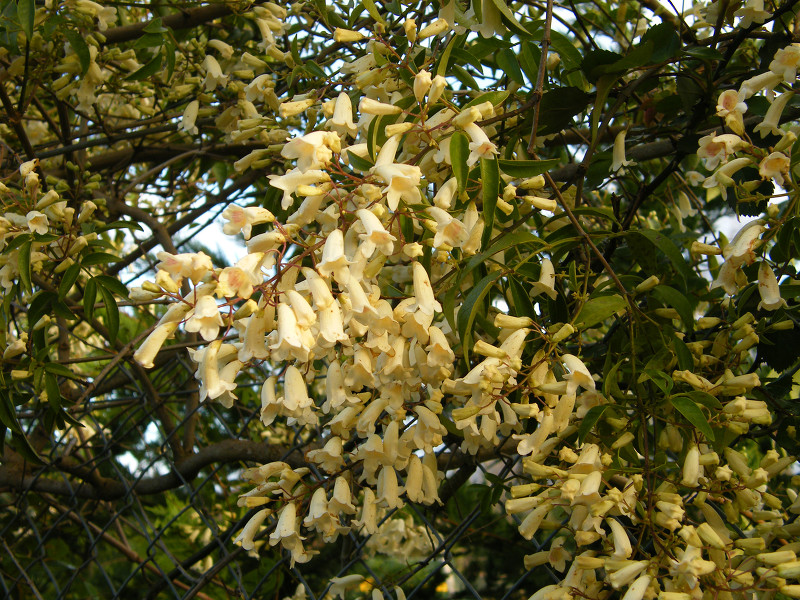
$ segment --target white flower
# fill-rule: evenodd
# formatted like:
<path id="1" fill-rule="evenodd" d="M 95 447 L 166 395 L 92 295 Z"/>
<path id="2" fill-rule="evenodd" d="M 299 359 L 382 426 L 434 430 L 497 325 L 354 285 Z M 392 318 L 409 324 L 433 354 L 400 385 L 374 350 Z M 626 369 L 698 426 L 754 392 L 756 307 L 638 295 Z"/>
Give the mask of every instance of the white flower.
<path id="1" fill-rule="evenodd" d="M 775 310 L 779 308 L 787 306 L 786 301 L 781 297 L 777 279 L 772 269 L 766 262 L 762 262 L 759 266 L 758 277 L 758 290 L 762 301 L 758 304 L 758 310 Z"/>
<path id="2" fill-rule="evenodd" d="M 247 523 L 243 528 L 238 536 L 234 539 L 234 543 L 241 546 L 245 550 L 254 550 L 254 543 L 253 538 L 267 517 L 272 512 L 268 509 L 262 509 L 255 514 Z"/>
<path id="3" fill-rule="evenodd" d="M 242 231 L 246 240 L 250 239 L 253 225 L 275 221 L 274 215 L 267 209 L 260 207 L 243 207 L 233 204 L 227 207 L 222 213 L 222 217 L 228 221 L 223 227 L 223 232 L 228 235 L 234 235 Z"/>
<path id="4" fill-rule="evenodd" d="M 154 365 L 153 361 L 155 357 L 165 341 L 175 332 L 178 326 L 179 322 L 167 322 L 169 323 L 159 324 L 138 348 L 134 354 L 134 359 L 146 368 L 153 368 Z"/>
<path id="5" fill-rule="evenodd" d="M 772 13 L 764 10 L 764 4 L 763 0 L 747 0 L 745 5 L 734 12 L 734 17 L 742 18 L 738 25 L 741 29 L 750 27 L 752 23 L 761 24 L 771 17 Z"/>
<path id="6" fill-rule="evenodd" d="M 327 126 L 338 134 L 343 137 L 347 135 L 355 137 L 357 133 L 357 128 L 353 121 L 352 108 L 352 104 L 349 96 L 344 91 L 337 97 L 332 118 L 328 120 Z"/>
<path id="7" fill-rule="evenodd" d="M 205 91 L 211 91 L 220 85 L 224 86 L 227 85 L 228 77 L 223 74 L 220 66 L 216 59 L 213 56 L 209 55 L 205 57 L 201 67 L 207 72 L 204 81 Z"/>
<path id="8" fill-rule="evenodd" d="M 779 128 L 780 122 L 780 118 L 785 107 L 788 102 L 793 96 L 794 92 L 785 92 L 774 100 L 768 109 L 763 121 L 755 126 L 754 131 L 759 133 L 762 139 L 769 133 L 776 135 L 782 135 L 783 133 Z"/>
<path id="9" fill-rule="evenodd" d="M 26 218 L 28 228 L 31 232 L 41 234 L 43 235 L 48 233 L 49 229 L 49 223 L 46 215 L 38 211 L 33 210 L 27 213 Z"/>
<path id="10" fill-rule="evenodd" d="M 414 76 L 413 91 L 414 95 L 418 102 L 421 104 L 425 96 L 430 89 L 432 84 L 432 79 L 429 71 L 422 69 Z"/>
<path id="11" fill-rule="evenodd" d="M 421 168 L 415 165 L 399 164 L 394 164 L 376 165 L 372 171 L 388 186 L 382 190 L 387 196 L 387 205 L 391 211 L 396 210 L 401 199 L 410 204 L 421 202 L 421 196 L 418 188 L 421 178 Z"/>
<path id="12" fill-rule="evenodd" d="M 763 222 L 759 219 L 750 222 L 740 229 L 731 241 L 723 250 L 723 256 L 726 262 L 731 264 L 734 268 L 744 264 L 752 264 L 756 258 L 754 250 L 758 243 L 760 235 L 767 229 L 763 226 Z"/>
<path id="13" fill-rule="evenodd" d="M 285 210 L 289 208 L 293 202 L 292 196 L 301 185 L 313 185 L 330 180 L 326 172 L 314 169 L 304 171 L 298 167 L 289 171 L 283 175 L 269 175 L 268 178 L 271 186 L 281 189 L 284 192 L 282 197 L 281 208 Z"/>
<path id="14" fill-rule="evenodd" d="M 184 111 L 179 129 L 191 135 L 196 135 L 199 131 L 195 123 L 199 109 L 199 100 L 194 100 L 189 103 Z"/>
<path id="15" fill-rule="evenodd" d="M 630 161 L 625 158 L 625 141 L 626 131 L 624 130 L 618 133 L 615 139 L 613 150 L 613 154 L 611 168 L 611 173 L 616 173 L 625 167 L 635 165 L 635 161 Z"/>
<path id="16" fill-rule="evenodd" d="M 557 297 L 557 293 L 554 287 L 555 281 L 554 267 L 550 259 L 544 258 L 541 264 L 541 268 L 539 280 L 531 285 L 533 296 L 543 293 L 545 294 L 553 300 Z"/>
<path id="17" fill-rule="evenodd" d="M 444 210 L 436 206 L 426 208 L 426 212 L 436 221 L 437 226 L 433 244 L 437 248 L 445 244 L 454 247 L 460 247 L 466 242 L 469 237 L 469 232 L 465 225 Z"/>
<path id="18" fill-rule="evenodd" d="M 185 327 L 186 331 L 191 332 L 199 332 L 202 338 L 206 341 L 212 341 L 217 337 L 219 329 L 224 325 L 216 302 L 212 296 L 202 296 L 196 303 L 191 317 L 187 321 Z"/>
<path id="19" fill-rule="evenodd" d="M 363 96 L 359 103 L 359 112 L 372 115 L 390 115 L 402 113 L 402 108 L 381 102 Z"/>
<path id="20" fill-rule="evenodd" d="M 367 209 L 359 209 L 356 213 L 366 231 L 358 236 L 363 240 L 363 244 L 367 256 L 371 255 L 376 248 L 384 255 L 391 255 L 394 251 L 394 241 L 396 241 L 396 237 L 392 235 L 385 229 L 376 215 Z"/>
<path id="21" fill-rule="evenodd" d="M 321 276 L 328 278 L 333 274 L 334 278 L 340 285 L 344 285 L 349 278 L 349 268 L 350 262 L 346 257 L 344 253 L 344 238 L 341 229 L 334 229 L 328 236 L 323 247 L 322 259 L 317 265 L 317 270 Z"/>
<path id="22" fill-rule="evenodd" d="M 165 252 L 158 252 L 157 257 L 161 261 L 156 266 L 157 269 L 166 271 L 175 280 L 179 282 L 185 277 L 190 278 L 194 283 L 198 283 L 206 274 L 213 270 L 213 266 L 210 258 L 204 252 L 194 253 L 186 253 L 175 255 Z"/>
<path id="23" fill-rule="evenodd" d="M 746 80 L 740 86 L 739 94 L 741 99 L 745 100 L 762 90 L 765 90 L 770 101 L 774 95 L 774 87 L 783 81 L 783 76 L 772 71 L 767 71 Z"/>
<path id="24" fill-rule="evenodd" d="M 467 160 L 467 165 L 472 166 L 481 158 L 490 158 L 497 153 L 497 149 L 496 145 L 492 143 L 484 131 L 475 123 L 469 123 L 463 127 L 464 131 L 469 135 L 472 141 L 469 143 L 470 154 Z"/>
<path id="25" fill-rule="evenodd" d="M 327 166 L 331 159 L 334 152 L 339 153 L 341 149 L 339 137 L 334 133 L 322 131 L 316 131 L 293 139 L 286 143 L 280 153 L 284 158 L 297 159 L 297 168 L 304 173 L 312 169 L 321 169 Z"/>
<path id="26" fill-rule="evenodd" d="M 800 44 L 792 44 L 777 51 L 769 66 L 770 71 L 782 76 L 785 82 L 791 85 L 795 82 L 798 64 L 800 61 Z"/>
<path id="27" fill-rule="evenodd" d="M 718 116 L 725 118 L 725 122 L 728 127 L 736 133 L 740 135 L 744 134 L 743 114 L 747 111 L 747 106 L 737 90 L 726 90 L 720 94 L 716 107 Z"/>

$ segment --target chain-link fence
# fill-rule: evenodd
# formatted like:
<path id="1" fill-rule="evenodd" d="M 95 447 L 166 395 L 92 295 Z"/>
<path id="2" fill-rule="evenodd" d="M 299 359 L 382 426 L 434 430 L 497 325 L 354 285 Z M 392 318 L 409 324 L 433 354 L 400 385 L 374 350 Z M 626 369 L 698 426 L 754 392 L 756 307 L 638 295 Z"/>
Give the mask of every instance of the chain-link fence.
<path id="1" fill-rule="evenodd" d="M 539 544 L 522 539 L 498 502 L 504 484 L 512 481 L 520 467 L 518 459 L 483 457 L 477 462 L 459 453 L 456 439 L 438 449 L 440 466 L 448 475 L 440 484 L 441 505 L 426 507 L 409 504 L 386 514 L 376 535 L 364 536 L 354 530 L 330 544 L 308 538 L 304 544 L 318 555 L 306 564 L 291 566 L 289 555 L 265 543 L 270 527 L 262 529 L 253 551 L 247 552 L 232 542 L 256 510 L 237 507 L 237 495 L 247 490 L 240 473 L 244 467 L 280 459 L 300 467 L 304 450 L 315 445 L 318 431 L 287 428 L 292 438 L 280 439 L 258 422 L 257 393 L 245 386 L 238 391 L 242 400 L 229 409 L 213 403 L 199 404 L 193 364 L 180 345 L 149 373 L 113 359 L 94 382 L 91 401 L 75 406 L 71 414 L 84 426 L 69 425 L 48 439 L 40 433 L 35 412 L 19 414 L 32 444 L 50 464 L 41 466 L 25 462 L 8 448 L 0 476 L 0 535 L 3 547 L 0 577 L 4 598 L 321 598 L 331 594 L 331 578 L 357 575 L 347 597 L 396 596 L 399 586 L 407 597 L 522 598 L 555 579 L 548 566 L 526 568 L 525 556 L 540 550 Z"/>

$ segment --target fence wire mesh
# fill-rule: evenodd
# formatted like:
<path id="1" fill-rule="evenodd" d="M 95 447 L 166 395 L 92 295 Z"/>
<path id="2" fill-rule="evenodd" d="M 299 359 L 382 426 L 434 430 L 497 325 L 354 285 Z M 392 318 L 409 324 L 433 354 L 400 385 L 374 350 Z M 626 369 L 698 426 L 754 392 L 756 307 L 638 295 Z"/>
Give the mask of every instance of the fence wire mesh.
<path id="1" fill-rule="evenodd" d="M 47 439 L 38 432 L 36 413 L 22 413 L 29 437 L 50 463 L 41 467 L 27 462 L 5 470 L 0 486 L 0 537 L 3 547 L 0 574 L 1 595 L 8 598 L 299 598 L 318 599 L 334 597 L 330 579 L 359 573 L 364 579 L 347 592 L 347 597 L 396 598 L 399 586 L 408 598 L 526 598 L 543 585 L 558 581 L 550 566 L 527 566 L 524 557 L 542 550 L 535 540 L 527 542 L 516 533 L 517 523 L 502 511 L 501 484 L 513 482 L 521 469 L 518 458 L 500 456 L 475 462 L 458 453 L 456 439 L 438 449 L 447 476 L 441 485 L 442 506 L 423 507 L 410 504 L 385 516 L 379 535 L 365 536 L 353 531 L 330 544 L 308 539 L 305 544 L 318 553 L 309 563 L 291 566 L 289 555 L 266 543 L 269 526 L 258 537 L 257 549 L 247 552 L 232 541 L 256 510 L 237 507 L 237 495 L 247 490 L 241 476 L 243 468 L 278 459 L 301 465 L 304 450 L 315 442 L 319 432 L 297 427 L 281 440 L 258 423 L 257 392 L 245 386 L 239 390 L 242 401 L 229 409 L 216 404 L 199 404 L 193 364 L 183 350 L 174 352 L 153 371 L 146 372 L 121 362 L 106 370 L 91 400 L 72 412 L 83 426 L 71 426 Z"/>

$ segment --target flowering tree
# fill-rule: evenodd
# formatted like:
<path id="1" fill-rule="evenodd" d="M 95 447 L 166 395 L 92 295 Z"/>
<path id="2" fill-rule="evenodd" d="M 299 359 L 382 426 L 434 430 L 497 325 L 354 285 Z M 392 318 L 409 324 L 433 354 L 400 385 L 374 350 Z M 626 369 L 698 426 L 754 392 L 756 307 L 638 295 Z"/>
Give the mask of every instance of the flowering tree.
<path id="1" fill-rule="evenodd" d="M 799 512 L 794 472 L 798 413 L 794 375 L 800 366 L 796 269 L 800 243 L 794 89 L 800 57 L 794 1 L 697 2 L 681 13 L 657 2 L 392 2 L 246 2 L 152 4 L 4 0 L 0 23 L 2 340 L 0 488 L 8 494 L 68 495 L 112 504 L 130 495 L 180 494 L 205 467 L 233 462 L 215 519 L 226 524 L 243 561 L 279 560 L 315 576 L 297 589 L 355 596 L 369 591 L 361 570 L 326 570 L 341 545 L 365 542 L 394 588 L 374 587 L 372 596 L 409 594 L 416 559 L 436 566 L 441 531 L 457 534 L 458 506 L 475 505 L 499 552 L 486 594 L 551 600 L 581 597 L 667 600 L 800 597 Z M 169 466 L 165 473 L 140 475 L 120 466 L 123 453 L 142 459 L 143 442 L 114 435 L 120 382 L 134 380 L 142 391 Z M 248 417 L 240 431 L 211 429 L 209 412 Z M 168 365 L 183 354 L 195 377 L 178 391 Z M 275 574 L 273 593 L 291 595 L 298 581 Z M 17 531 L 10 543 L 18 549 L 32 541 Z"/>

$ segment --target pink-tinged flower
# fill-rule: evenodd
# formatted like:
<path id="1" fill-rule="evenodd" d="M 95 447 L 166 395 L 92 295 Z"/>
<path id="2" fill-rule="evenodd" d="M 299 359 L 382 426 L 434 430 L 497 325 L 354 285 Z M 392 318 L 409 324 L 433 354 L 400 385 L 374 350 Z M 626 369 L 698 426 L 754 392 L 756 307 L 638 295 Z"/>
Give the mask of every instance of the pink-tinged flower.
<path id="1" fill-rule="evenodd" d="M 242 207 L 234 204 L 227 207 L 222 213 L 222 217 L 228 221 L 223 227 L 223 232 L 228 235 L 234 235 L 240 232 L 243 232 L 245 240 L 249 240 L 252 232 L 252 226 L 255 225 L 274 221 L 276 217 L 268 210 L 261 207 Z"/>
<path id="2" fill-rule="evenodd" d="M 795 93 L 792 92 L 785 92 L 775 99 L 770 106 L 762 122 L 755 126 L 754 131 L 759 133 L 762 139 L 769 133 L 776 135 L 782 135 L 783 133 L 779 128 L 781 115 L 786 105 Z"/>
<path id="3" fill-rule="evenodd" d="M 421 178 L 421 171 L 419 166 L 393 163 L 395 164 L 377 165 L 373 170 L 374 174 L 388 185 L 382 190 L 387 196 L 387 205 L 391 211 L 396 210 L 401 199 L 410 204 L 421 202 L 421 195 L 418 188 Z"/>
<path id="4" fill-rule="evenodd" d="M 490 158 L 498 153 L 496 145 L 492 143 L 482 128 L 475 123 L 471 123 L 464 126 L 464 130 L 470 137 L 472 141 L 469 143 L 470 154 L 467 160 L 467 165 L 472 166 L 481 158 Z"/>
<path id="5" fill-rule="evenodd" d="M 264 253 L 249 253 L 237 262 L 236 265 L 224 268 L 220 274 L 218 284 L 215 292 L 218 297 L 241 298 L 249 298 L 253 292 L 254 286 L 261 282 L 260 266 L 264 257 Z"/>
<path id="6" fill-rule="evenodd" d="M 376 248 L 382 253 L 387 256 L 391 255 L 394 250 L 394 244 L 396 237 L 389 233 L 383 226 L 377 216 L 367 209 L 359 209 L 356 213 L 362 224 L 365 229 L 365 233 L 358 236 L 363 240 L 364 251 L 369 257 Z"/>
<path id="7" fill-rule="evenodd" d="M 738 292 L 738 286 L 736 282 L 736 273 L 739 267 L 734 267 L 727 261 L 722 264 L 719 270 L 718 275 L 712 283 L 709 289 L 713 290 L 718 287 L 722 287 L 728 295 L 733 295 Z"/>
<path id="8" fill-rule="evenodd" d="M 723 250 L 723 256 L 726 262 L 731 264 L 734 267 L 738 267 L 744 264 L 752 264 L 755 260 L 756 256 L 754 250 L 758 244 L 760 235 L 765 231 L 762 220 L 755 220 L 748 223 L 738 232 L 727 246 Z"/>
<path id="9" fill-rule="evenodd" d="M 174 280 L 179 281 L 186 277 L 190 278 L 194 283 L 198 283 L 206 274 L 213 270 L 213 266 L 210 258 L 204 252 L 194 253 L 186 253 L 175 255 L 165 252 L 160 252 L 156 255 L 161 261 L 156 266 L 157 269 L 166 271 Z"/>
<path id="10" fill-rule="evenodd" d="M 780 296 L 780 290 L 777 279 L 772 269 L 766 262 L 762 262 L 759 266 L 758 277 L 758 289 L 761 300 L 757 308 L 770 311 L 787 306 L 786 301 Z"/>
<path id="11" fill-rule="evenodd" d="M 187 321 L 185 327 L 186 331 L 191 332 L 199 332 L 202 338 L 206 341 L 212 341 L 217 337 L 219 329 L 224 325 L 216 302 L 212 296 L 202 296 L 197 302 L 194 308 L 192 315 Z"/>
<path id="12" fill-rule="evenodd" d="M 340 93 L 335 102 L 333 116 L 328 120 L 327 124 L 328 128 L 334 131 L 342 137 L 346 136 L 355 137 L 357 133 L 357 127 L 353 121 L 352 108 L 352 104 L 350 98 L 345 92 Z"/>
<path id="13" fill-rule="evenodd" d="M 434 206 L 426 209 L 426 212 L 436 221 L 437 227 L 433 243 L 434 247 L 439 247 L 446 244 L 452 247 L 459 247 L 463 245 L 469 237 L 469 232 L 465 225 L 460 221 L 441 208 Z"/>
<path id="14" fill-rule="evenodd" d="M 297 159 L 297 168 L 304 173 L 312 169 L 322 169 L 329 163 L 334 152 L 339 153 L 341 149 L 339 137 L 335 133 L 322 131 L 315 131 L 288 141 L 281 151 L 282 156 L 289 159 Z"/>
<path id="15" fill-rule="evenodd" d="M 206 73 L 204 81 L 205 91 L 211 91 L 220 85 L 224 86 L 227 85 L 228 77 L 223 74 L 220 66 L 216 59 L 213 56 L 209 55 L 205 57 L 202 66 Z"/>
<path id="16" fill-rule="evenodd" d="M 779 185 L 783 185 L 784 181 L 783 174 L 788 172 L 790 165 L 790 159 L 784 154 L 780 152 L 773 152 L 763 159 L 759 165 L 759 173 L 763 179 L 773 179 Z"/>
<path id="17" fill-rule="evenodd" d="M 744 134 L 743 114 L 747 111 L 747 106 L 743 101 L 738 91 L 734 90 L 726 90 L 720 94 L 716 107 L 718 116 L 725 118 L 725 122 L 728 127 L 736 133 L 740 135 Z"/>
<path id="18" fill-rule="evenodd" d="M 702 160 L 706 168 L 710 170 L 715 169 L 722 162 L 727 162 L 729 156 L 745 145 L 743 141 L 738 135 L 730 134 L 717 135 L 714 133 L 703 137 L 699 141 L 699 147 L 697 153 L 698 157 Z"/>
<path id="19" fill-rule="evenodd" d="M 792 44 L 777 51 L 769 66 L 771 71 L 782 76 L 785 82 L 792 85 L 796 79 L 797 68 L 800 61 L 800 44 Z"/>

